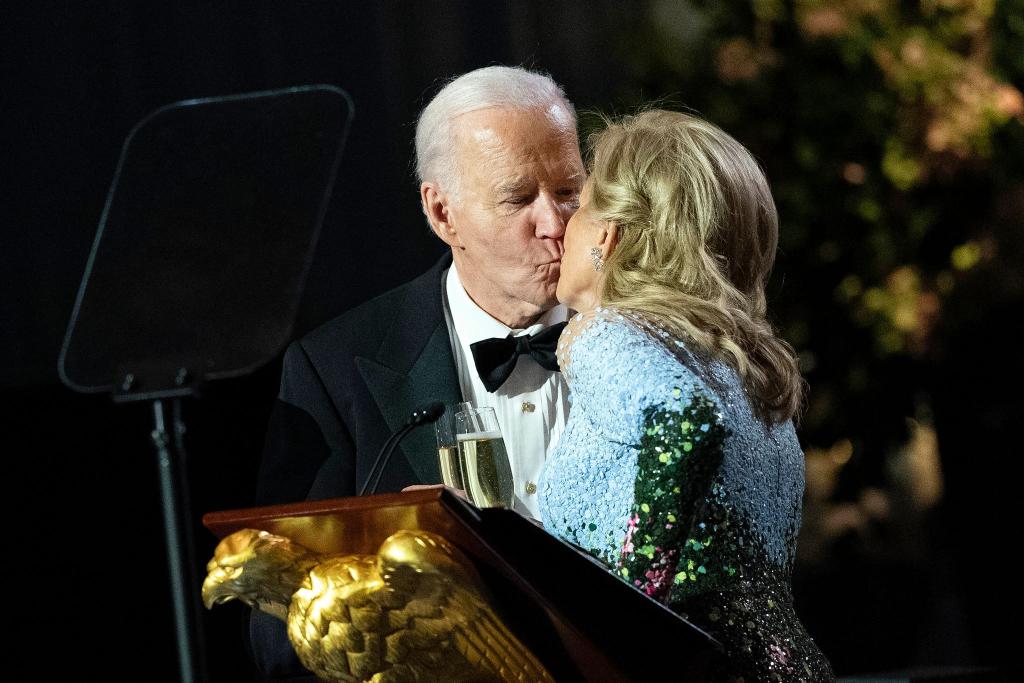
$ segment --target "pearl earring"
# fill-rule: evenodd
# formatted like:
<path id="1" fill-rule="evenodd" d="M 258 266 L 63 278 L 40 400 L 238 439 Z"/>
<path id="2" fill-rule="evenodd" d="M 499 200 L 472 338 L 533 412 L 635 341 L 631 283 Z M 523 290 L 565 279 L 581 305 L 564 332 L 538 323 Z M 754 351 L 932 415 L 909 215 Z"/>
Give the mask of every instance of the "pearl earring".
<path id="1" fill-rule="evenodd" d="M 602 252 L 599 247 L 596 246 L 591 248 L 590 253 L 592 257 L 594 264 L 595 271 L 600 272 L 602 269 L 603 264 L 603 260 L 601 257 Z"/>

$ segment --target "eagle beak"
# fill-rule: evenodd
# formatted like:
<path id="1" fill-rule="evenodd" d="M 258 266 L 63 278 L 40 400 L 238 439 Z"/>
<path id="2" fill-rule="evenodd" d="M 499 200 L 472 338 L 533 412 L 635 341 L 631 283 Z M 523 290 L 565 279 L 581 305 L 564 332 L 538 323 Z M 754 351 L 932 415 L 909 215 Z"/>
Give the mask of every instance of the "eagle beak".
<path id="1" fill-rule="evenodd" d="M 235 594 L 228 592 L 224 582 L 225 577 L 223 573 L 215 570 L 208 575 L 203 584 L 201 593 L 203 602 L 207 609 L 212 609 L 213 606 L 223 604 L 237 598 Z"/>

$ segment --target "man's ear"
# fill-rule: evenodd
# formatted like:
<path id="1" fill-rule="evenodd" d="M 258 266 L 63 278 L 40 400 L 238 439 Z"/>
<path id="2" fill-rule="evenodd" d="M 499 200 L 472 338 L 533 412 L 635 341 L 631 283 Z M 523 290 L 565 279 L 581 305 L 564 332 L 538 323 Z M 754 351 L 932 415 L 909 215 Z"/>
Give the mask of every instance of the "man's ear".
<path id="1" fill-rule="evenodd" d="M 598 245 L 602 253 L 601 259 L 606 261 L 618 243 L 618 226 L 614 223 L 610 221 L 606 221 L 603 225 L 599 232 L 599 236 Z"/>
<path id="2" fill-rule="evenodd" d="M 451 247 L 456 248 L 462 248 L 461 241 L 452 226 L 450 216 L 450 203 L 449 196 L 441 191 L 439 186 L 435 182 L 426 181 L 421 184 L 420 191 L 422 209 L 432 229 L 439 238 Z"/>

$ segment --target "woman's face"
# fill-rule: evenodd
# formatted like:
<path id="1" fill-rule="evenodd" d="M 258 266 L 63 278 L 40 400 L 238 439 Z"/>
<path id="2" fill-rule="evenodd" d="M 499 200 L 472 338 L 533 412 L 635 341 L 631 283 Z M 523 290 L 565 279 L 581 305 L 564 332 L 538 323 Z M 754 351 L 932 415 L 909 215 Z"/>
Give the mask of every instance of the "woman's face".
<path id="1" fill-rule="evenodd" d="M 592 180 L 588 180 L 583 187 L 579 200 L 579 207 L 567 224 L 563 240 L 564 249 L 556 295 L 559 301 L 578 311 L 588 311 L 600 303 L 599 297 L 600 273 L 595 270 L 593 256 L 590 251 L 595 247 L 600 247 L 603 239 L 602 228 L 607 223 L 596 218 L 592 213 L 590 205 Z"/>

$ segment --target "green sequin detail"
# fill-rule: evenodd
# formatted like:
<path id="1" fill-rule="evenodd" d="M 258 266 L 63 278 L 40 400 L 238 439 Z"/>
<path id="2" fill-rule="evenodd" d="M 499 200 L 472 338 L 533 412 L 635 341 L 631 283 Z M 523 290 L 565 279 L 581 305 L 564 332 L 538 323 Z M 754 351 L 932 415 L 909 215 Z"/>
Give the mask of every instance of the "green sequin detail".
<path id="1" fill-rule="evenodd" d="M 746 519 L 736 519 L 720 475 L 724 454 L 724 441 L 730 435 L 712 401 L 696 393 L 687 405 L 646 409 L 638 454 L 635 496 L 626 537 L 614 573 L 640 590 L 682 614 L 707 615 L 694 620 L 722 642 L 733 661 L 720 671 L 724 680 L 733 680 L 738 673 L 755 671 L 766 680 L 831 680 L 831 671 L 810 642 L 775 641 L 773 634 L 792 620 L 791 632 L 801 632 L 788 591 L 788 576 L 764 557 L 758 543 L 744 540 L 756 538 Z M 777 659 L 767 660 L 752 656 L 766 649 Z M 754 576 L 743 571 L 748 566 L 762 569 Z M 807 662 L 818 664 L 813 672 Z"/>
<path id="2" fill-rule="evenodd" d="M 699 550 L 705 546 L 685 537 L 687 526 L 679 523 L 676 512 L 696 510 L 700 496 L 711 484 L 710 477 L 721 464 L 724 438 L 728 435 L 713 401 L 696 393 L 686 405 L 680 405 L 681 392 L 676 387 L 671 394 L 675 400 L 666 405 L 645 409 L 641 442 L 639 446 L 634 502 L 630 517 L 630 529 L 617 566 L 626 571 L 619 574 L 632 577 L 633 585 L 656 599 L 666 599 L 670 587 L 681 580 L 697 581 L 698 576 L 693 563 L 685 572 L 676 570 L 682 547 L 689 545 Z M 693 430 L 694 425 L 705 425 L 705 430 Z"/>

